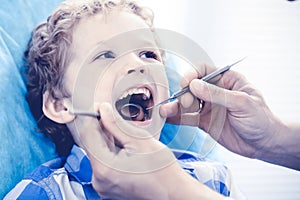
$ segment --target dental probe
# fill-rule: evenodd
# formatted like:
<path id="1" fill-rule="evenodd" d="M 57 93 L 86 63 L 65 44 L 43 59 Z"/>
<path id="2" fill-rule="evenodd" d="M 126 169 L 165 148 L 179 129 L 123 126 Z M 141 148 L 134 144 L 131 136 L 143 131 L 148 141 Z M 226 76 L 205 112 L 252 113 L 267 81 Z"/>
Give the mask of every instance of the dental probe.
<path id="1" fill-rule="evenodd" d="M 246 57 L 243 58 L 230 65 L 228 65 L 213 72 L 207 75 L 200 79 L 206 82 L 207 82 L 213 78 L 229 70 L 231 67 L 244 60 Z M 190 92 L 190 90 L 189 86 L 187 86 L 182 89 L 174 93 L 168 98 L 155 105 L 152 106 L 146 109 L 147 110 L 153 109 L 155 107 L 161 105 L 177 98 L 188 92 Z"/>

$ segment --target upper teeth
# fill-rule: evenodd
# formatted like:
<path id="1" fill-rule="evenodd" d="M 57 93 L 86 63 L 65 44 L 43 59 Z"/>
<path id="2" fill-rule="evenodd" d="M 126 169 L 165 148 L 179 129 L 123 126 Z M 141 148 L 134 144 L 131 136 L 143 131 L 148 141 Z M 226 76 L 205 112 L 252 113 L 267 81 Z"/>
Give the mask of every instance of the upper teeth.
<path id="1" fill-rule="evenodd" d="M 120 99 L 126 98 L 129 95 L 138 94 L 142 94 L 146 95 L 147 99 L 151 98 L 150 97 L 150 91 L 146 88 L 132 88 L 126 91 L 121 95 Z"/>

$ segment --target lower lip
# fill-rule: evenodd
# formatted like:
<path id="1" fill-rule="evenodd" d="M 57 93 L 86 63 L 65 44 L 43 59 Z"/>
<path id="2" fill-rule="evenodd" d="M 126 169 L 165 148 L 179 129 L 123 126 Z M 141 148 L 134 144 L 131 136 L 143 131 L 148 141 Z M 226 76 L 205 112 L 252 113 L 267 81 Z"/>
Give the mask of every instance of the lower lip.
<path id="1" fill-rule="evenodd" d="M 142 121 L 132 121 L 130 122 L 137 126 L 145 127 L 151 124 L 152 120 L 151 118 L 150 120 Z"/>

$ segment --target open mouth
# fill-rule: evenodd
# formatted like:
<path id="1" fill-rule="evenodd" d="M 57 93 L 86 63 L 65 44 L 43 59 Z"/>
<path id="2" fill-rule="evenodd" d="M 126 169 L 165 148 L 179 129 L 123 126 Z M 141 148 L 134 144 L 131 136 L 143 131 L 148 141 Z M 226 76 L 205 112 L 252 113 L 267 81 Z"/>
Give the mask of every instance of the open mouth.
<path id="1" fill-rule="evenodd" d="M 142 87 L 140 88 L 132 88 L 123 93 L 119 99 L 117 100 L 115 104 L 116 108 L 120 114 L 125 120 L 138 121 L 143 121 L 150 120 L 152 115 L 152 109 L 146 109 L 154 105 L 153 98 L 151 91 L 147 88 L 146 87 Z"/>

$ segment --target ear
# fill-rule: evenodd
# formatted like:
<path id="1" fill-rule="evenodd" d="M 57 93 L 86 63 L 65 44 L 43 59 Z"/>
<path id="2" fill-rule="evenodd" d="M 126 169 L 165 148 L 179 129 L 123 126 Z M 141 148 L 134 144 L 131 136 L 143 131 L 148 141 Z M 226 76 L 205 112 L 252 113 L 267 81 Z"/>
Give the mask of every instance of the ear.
<path id="1" fill-rule="evenodd" d="M 69 113 L 69 109 L 71 108 L 71 104 L 66 100 L 65 99 L 59 100 L 57 100 L 52 97 L 51 96 L 47 90 L 43 95 L 43 113 L 50 119 L 58 123 L 65 124 L 70 122 L 74 120 L 75 118 L 75 116 Z"/>

